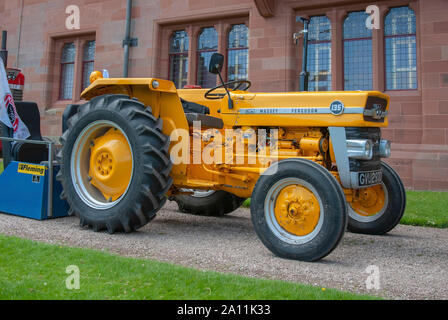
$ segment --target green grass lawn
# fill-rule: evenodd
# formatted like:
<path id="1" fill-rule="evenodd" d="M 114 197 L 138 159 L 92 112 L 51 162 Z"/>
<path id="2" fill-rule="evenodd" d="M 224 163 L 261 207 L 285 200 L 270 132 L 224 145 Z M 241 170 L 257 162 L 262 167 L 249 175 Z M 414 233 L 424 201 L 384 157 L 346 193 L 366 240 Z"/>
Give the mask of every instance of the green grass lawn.
<path id="1" fill-rule="evenodd" d="M 403 217 L 400 222 L 402 224 L 418 226 L 425 226 L 441 228 L 448 228 L 448 192 L 420 191 L 406 191 L 407 197 L 407 204 L 404 216 Z M 247 199 L 242 206 L 250 207 L 250 199 Z"/>
<path id="2" fill-rule="evenodd" d="M 448 192 L 420 191 L 407 191 L 407 205 L 405 213 L 400 223 L 409 225 L 426 226 L 442 228 L 448 228 Z"/>
<path id="3" fill-rule="evenodd" d="M 18 238 L 0 235 L 0 299 L 376 299 L 372 297 L 288 282 L 249 278 L 236 275 L 208 272 L 142 259 L 126 258 L 99 251 L 51 245 Z M 80 271 L 80 290 L 70 290 L 66 288 L 66 268 L 70 265 L 77 265 Z"/>

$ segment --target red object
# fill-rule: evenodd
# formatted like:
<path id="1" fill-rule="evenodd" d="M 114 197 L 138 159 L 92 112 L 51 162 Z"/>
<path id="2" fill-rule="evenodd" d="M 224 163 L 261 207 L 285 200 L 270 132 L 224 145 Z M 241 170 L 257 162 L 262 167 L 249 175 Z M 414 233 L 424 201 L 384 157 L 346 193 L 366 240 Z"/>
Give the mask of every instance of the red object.
<path id="1" fill-rule="evenodd" d="M 21 70 L 12 68 L 7 68 L 6 73 L 7 71 L 8 82 L 10 86 L 10 89 L 21 90 L 23 90 L 24 86 L 25 78 Z"/>
<path id="2" fill-rule="evenodd" d="M 201 89 L 203 88 L 199 85 L 186 85 L 182 88 L 185 89 Z"/>

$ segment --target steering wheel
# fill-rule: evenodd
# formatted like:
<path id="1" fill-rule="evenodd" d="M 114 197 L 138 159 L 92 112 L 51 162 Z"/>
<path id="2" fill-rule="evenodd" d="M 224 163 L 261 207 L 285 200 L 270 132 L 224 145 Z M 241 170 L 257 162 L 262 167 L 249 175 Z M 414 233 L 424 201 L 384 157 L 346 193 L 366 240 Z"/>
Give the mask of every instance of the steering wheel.
<path id="1" fill-rule="evenodd" d="M 208 90 L 204 95 L 205 98 L 214 100 L 218 99 L 222 99 L 227 93 L 213 93 L 215 90 L 226 87 L 231 90 L 234 91 L 238 90 L 245 84 L 246 86 L 241 90 L 245 91 L 250 88 L 251 84 L 251 82 L 247 80 L 239 80 L 235 81 L 231 81 L 217 86 Z"/>

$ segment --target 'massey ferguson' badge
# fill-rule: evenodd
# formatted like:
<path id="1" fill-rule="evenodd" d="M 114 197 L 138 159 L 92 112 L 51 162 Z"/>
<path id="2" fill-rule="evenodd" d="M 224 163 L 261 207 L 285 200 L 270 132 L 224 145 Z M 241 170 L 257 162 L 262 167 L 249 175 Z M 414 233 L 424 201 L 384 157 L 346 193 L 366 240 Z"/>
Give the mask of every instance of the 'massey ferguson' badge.
<path id="1" fill-rule="evenodd" d="M 382 172 L 383 171 L 379 170 L 377 171 L 363 172 L 359 172 L 358 175 L 358 182 L 359 186 L 367 186 L 374 185 L 378 184 L 382 182 Z"/>
<path id="2" fill-rule="evenodd" d="M 343 103 L 337 99 L 330 104 L 330 112 L 334 115 L 342 115 L 344 112 L 345 107 Z"/>
<path id="3" fill-rule="evenodd" d="M 44 176 L 45 174 L 46 167 L 41 165 L 33 165 L 25 163 L 19 163 L 18 166 L 18 173 L 21 173 L 35 175 Z"/>

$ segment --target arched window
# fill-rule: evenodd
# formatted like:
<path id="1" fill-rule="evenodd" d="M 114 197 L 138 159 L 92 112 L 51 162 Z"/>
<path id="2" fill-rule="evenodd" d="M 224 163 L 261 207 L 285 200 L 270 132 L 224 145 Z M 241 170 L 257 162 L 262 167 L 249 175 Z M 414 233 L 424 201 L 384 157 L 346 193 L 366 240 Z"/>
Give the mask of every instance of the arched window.
<path id="1" fill-rule="evenodd" d="M 249 36 L 248 27 L 244 24 L 239 24 L 233 26 L 230 31 L 228 37 L 228 71 L 227 73 L 228 77 L 228 81 L 244 80 L 248 80 L 248 72 L 249 56 L 248 52 L 249 42 Z"/>
<path id="2" fill-rule="evenodd" d="M 310 74 L 309 79 L 309 91 L 326 91 L 331 90 L 331 24 L 329 19 L 325 16 L 314 16 L 316 17 L 311 17 L 309 27 L 309 38 L 307 57 L 307 62 L 308 70 Z"/>
<path id="3" fill-rule="evenodd" d="M 169 54 L 169 80 L 173 81 L 177 89 L 183 87 L 187 84 L 188 70 L 188 54 L 189 42 L 188 35 L 186 31 L 175 31 L 171 37 L 170 41 Z"/>
<path id="4" fill-rule="evenodd" d="M 413 10 L 408 7 L 397 7 L 391 9 L 385 18 L 385 56 L 386 78 L 386 90 L 400 90 L 417 89 L 417 83 L 416 50 L 416 19 Z"/>
<path id="5" fill-rule="evenodd" d="M 369 16 L 366 12 L 362 11 L 349 13 L 344 22 L 343 28 L 344 58 L 344 90 L 372 90 L 372 31 L 366 27 L 365 21 Z"/>
<path id="6" fill-rule="evenodd" d="M 83 90 L 89 86 L 90 82 L 89 78 L 94 69 L 95 47 L 95 41 L 87 41 L 84 46 L 83 57 L 83 69 L 82 88 Z"/>
<path id="7" fill-rule="evenodd" d="M 60 100 L 72 100 L 74 82 L 76 50 L 74 41 L 69 43 L 67 43 L 63 46 L 61 58 L 61 71 L 60 94 Z"/>
<path id="8" fill-rule="evenodd" d="M 208 68 L 211 57 L 213 53 L 217 52 L 218 46 L 218 38 L 217 31 L 212 26 L 207 28 L 203 28 L 200 33 L 198 38 L 197 55 L 197 84 L 204 88 L 208 88 L 216 86 L 216 75 L 208 72 Z"/>

